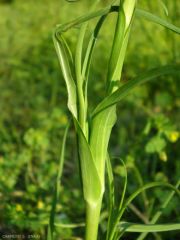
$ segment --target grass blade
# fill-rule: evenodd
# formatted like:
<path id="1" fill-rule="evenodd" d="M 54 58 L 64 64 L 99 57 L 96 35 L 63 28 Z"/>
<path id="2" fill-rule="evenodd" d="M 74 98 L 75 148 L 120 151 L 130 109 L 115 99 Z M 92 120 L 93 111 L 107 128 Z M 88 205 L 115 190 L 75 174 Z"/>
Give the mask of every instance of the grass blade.
<path id="1" fill-rule="evenodd" d="M 110 231 L 114 229 L 113 225 L 114 226 L 116 226 L 118 224 L 119 220 L 119 212 L 121 209 L 123 205 L 126 191 L 127 185 L 127 170 L 125 165 L 123 161 L 120 159 L 123 165 L 125 172 L 125 177 L 124 186 L 122 191 L 122 195 L 119 203 L 117 207 L 117 205 L 114 200 L 115 196 L 114 195 L 114 182 L 112 169 L 110 161 L 110 159 L 108 159 L 107 163 L 107 167 L 109 179 L 110 196 L 110 202 L 112 201 L 111 199 L 113 199 L 113 201 L 110 206 L 111 207 L 109 213 L 108 225 L 108 229 L 106 237 L 107 240 L 111 239 L 113 235 L 114 234 L 116 234 L 116 233 L 112 233 L 112 231 Z M 115 235 L 115 240 L 118 237 Z M 113 187 L 112 185 L 113 183 Z"/>
<path id="2" fill-rule="evenodd" d="M 112 167 L 110 159 L 109 154 L 107 154 L 106 168 L 107 168 L 108 183 L 109 191 L 109 212 L 111 212 L 113 208 L 115 203 L 114 196 L 114 179 Z"/>
<path id="3" fill-rule="evenodd" d="M 146 184 L 142 187 L 135 191 L 126 201 L 122 208 L 120 209 L 117 219 L 120 220 L 126 209 L 131 202 L 140 194 L 145 190 L 156 187 L 164 187 L 172 189 L 177 193 L 180 198 L 180 194 L 179 190 L 170 184 L 166 183 L 156 182 L 152 182 L 147 184 Z M 109 240 L 112 240 L 117 231 L 118 222 L 116 222 L 113 226 L 111 232 L 111 236 L 110 234 Z"/>
<path id="4" fill-rule="evenodd" d="M 123 188 L 121 200 L 119 206 L 119 211 L 120 211 L 123 205 L 125 197 L 125 195 L 127 187 L 127 171 L 125 163 L 124 164 L 123 160 L 120 161 L 122 162 L 125 172 L 125 176 L 124 187 Z"/>
<path id="5" fill-rule="evenodd" d="M 87 78 L 88 76 L 90 66 L 92 55 L 97 39 L 99 32 L 105 20 L 108 15 L 109 12 L 106 13 L 108 14 L 102 14 L 102 15 L 98 21 L 89 41 L 89 42 L 85 56 L 83 64 L 83 72 L 82 70 L 83 74 L 82 75 Z M 113 0 L 111 4 L 112 7 L 113 3 L 117 0 Z M 110 6 L 107 7 L 110 9 Z"/>
<path id="6" fill-rule="evenodd" d="M 107 15 L 105 15 L 101 17 L 96 26 L 89 41 L 89 43 L 87 47 L 87 49 L 84 60 L 83 64 L 82 73 L 82 77 L 84 80 L 85 81 L 84 86 L 84 91 L 85 105 L 86 110 L 88 106 L 88 92 L 87 94 L 88 88 L 88 80 L 90 68 L 91 62 L 93 51 L 95 47 L 97 40 L 98 35 L 104 21 Z M 87 130 L 87 137 L 89 133 Z"/>
<path id="7" fill-rule="evenodd" d="M 83 69 L 82 73 L 83 77 L 87 79 L 88 77 L 89 70 L 91 62 L 92 56 L 93 51 L 96 43 L 97 42 L 97 38 L 100 30 L 107 15 L 103 15 L 99 20 L 97 23 L 97 24 L 93 32 L 89 41 L 89 42 L 85 56 L 83 64 Z"/>
<path id="8" fill-rule="evenodd" d="M 159 0 L 159 3 L 162 8 L 164 11 L 164 12 L 166 15 L 167 17 L 169 14 L 168 9 L 166 5 L 163 1 L 164 0 Z"/>
<path id="9" fill-rule="evenodd" d="M 172 231 L 176 230 L 180 230 L 180 223 L 160 224 L 140 224 L 125 222 L 120 222 L 119 225 L 120 231 L 131 232 L 139 232 L 143 233 L 158 232 Z"/>
<path id="10" fill-rule="evenodd" d="M 74 116 L 77 116 L 77 112 L 76 95 L 76 86 L 72 76 L 72 74 L 69 63 L 68 58 L 68 54 L 67 50 L 66 45 L 64 42 L 64 40 L 60 35 L 57 39 L 56 34 L 54 34 L 53 39 L 55 47 L 58 57 L 61 67 L 66 84 L 67 89 L 68 93 L 68 107 Z"/>
<path id="11" fill-rule="evenodd" d="M 155 224 L 158 220 L 162 214 L 164 209 L 165 209 L 172 198 L 174 196 L 175 192 L 173 190 L 168 196 L 164 202 L 162 206 L 159 211 L 155 213 L 150 222 L 151 224 Z M 143 233 L 136 239 L 139 240 L 144 240 L 144 239 L 147 235 L 149 233 Z M 179 180 L 176 185 L 175 187 L 178 189 L 180 185 L 180 180 Z"/>
<path id="12" fill-rule="evenodd" d="M 118 11 L 119 8 L 118 7 L 114 7 L 108 6 L 104 8 L 90 13 L 88 14 L 84 14 L 84 15 L 77 18 L 76 19 L 64 24 L 57 25 L 55 31 L 57 34 L 58 35 L 70 29 L 83 23 L 98 17 L 100 17 L 109 13 L 109 12 Z"/>
<path id="13" fill-rule="evenodd" d="M 63 32 L 64 32 L 70 29 L 83 23 L 98 17 L 100 17 L 104 15 L 106 15 L 113 12 L 118 12 L 119 10 L 119 6 L 108 6 L 104 8 L 84 15 L 77 18 L 76 19 L 64 24 L 57 25 L 55 29 L 57 36 Z M 155 15 L 150 13 L 147 11 L 140 9 L 136 8 L 135 13 L 136 16 L 145 18 L 146 19 L 157 24 L 159 24 L 164 27 L 168 28 L 170 30 L 174 31 L 174 32 L 179 34 L 180 32 L 180 28 Z"/>
<path id="14" fill-rule="evenodd" d="M 60 191 L 60 185 L 62 173 L 64 164 L 65 154 L 65 148 L 67 136 L 68 131 L 70 124 L 71 123 L 69 123 L 66 128 L 64 134 L 62 142 L 61 150 L 60 151 L 60 155 L 58 171 L 56 182 L 56 184 L 52 204 L 50 216 L 48 228 L 47 240 L 53 240 L 54 224 L 55 219 L 56 205 L 59 197 Z"/>
<path id="15" fill-rule="evenodd" d="M 144 185 L 144 182 L 141 174 L 137 166 L 135 164 L 132 168 L 134 172 L 134 174 L 136 178 L 140 188 L 141 187 Z M 144 210 L 147 211 L 148 205 L 149 203 L 148 198 L 145 190 L 143 193 L 142 191 L 142 198 L 144 205 Z"/>
<path id="16" fill-rule="evenodd" d="M 168 74 L 174 74 L 178 72 L 180 73 L 178 66 L 165 66 L 150 70 L 132 80 L 128 82 L 121 87 L 119 88 L 113 93 L 105 98 L 96 108 L 92 114 L 92 117 L 94 117 L 99 113 L 104 110 L 116 104 L 129 94 L 134 88 L 148 81 L 153 80 L 160 76 L 162 76 Z"/>
<path id="17" fill-rule="evenodd" d="M 172 31 L 176 33 L 180 34 L 180 28 L 170 23 L 165 20 L 164 20 L 157 16 L 146 11 L 141 9 L 137 9 L 136 12 L 136 14 L 137 16 L 145 18 L 145 19 L 160 25 L 167 28 Z"/>
<path id="18" fill-rule="evenodd" d="M 140 194 L 145 190 L 156 187 L 164 187 L 172 189 L 176 192 L 179 197 L 180 197 L 180 192 L 177 188 L 172 185 L 168 183 L 156 182 L 153 182 L 146 184 L 142 187 L 135 191 L 127 200 L 120 212 L 121 217 L 122 215 L 123 214 L 125 210 L 132 201 Z"/>

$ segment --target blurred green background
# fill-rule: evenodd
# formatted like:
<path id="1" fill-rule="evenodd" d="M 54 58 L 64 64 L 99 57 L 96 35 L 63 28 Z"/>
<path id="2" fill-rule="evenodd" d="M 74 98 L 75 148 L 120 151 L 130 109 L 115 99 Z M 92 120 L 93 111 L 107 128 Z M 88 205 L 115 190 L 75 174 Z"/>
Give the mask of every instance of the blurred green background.
<path id="1" fill-rule="evenodd" d="M 52 31 L 56 24 L 66 22 L 88 11 L 91 1 L 80 0 L 76 3 L 69 3 L 64 0 L 0 0 L 0 234 L 39 234 L 43 240 L 45 239 L 47 229 L 46 225 L 48 221 L 57 172 L 59 154 L 63 133 L 69 117 L 66 105 L 67 94 L 52 41 Z M 150 181 L 168 181 L 175 185 L 180 176 L 180 157 L 179 132 L 180 122 L 179 75 L 158 78 L 153 82 L 138 88 L 118 106 L 118 121 L 113 132 L 110 145 L 111 156 L 119 156 L 127 163 L 128 173 L 128 194 L 132 193 L 142 182 L 146 183 Z M 123 82 L 130 79 L 148 69 L 167 64 L 179 64 L 180 42 L 177 35 L 161 27 L 137 18 L 133 27 L 123 73 Z M 57 221 L 65 223 L 78 223 L 84 221 L 84 210 L 76 149 L 76 140 L 73 128 L 71 127 L 68 138 L 65 166 L 63 175 L 60 200 L 57 207 Z M 89 84 L 89 101 L 92 108 L 104 96 L 107 64 L 115 19 L 112 15 L 106 22 L 100 34 L 93 58 Z M 161 1 L 147 0 L 139 0 L 139 7 L 146 9 L 171 22 L 178 26 L 178 9 L 180 5 L 179 0 L 163 0 L 169 11 L 168 17 Z M 147 217 L 157 211 L 167 195 L 168 191 L 156 189 L 147 193 L 147 206 L 143 206 L 144 200 L 140 197 L 132 204 Z M 166 209 L 159 222 L 175 222 L 180 221 L 178 200 L 175 196 Z M 64 239 L 69 239 L 73 236 L 83 236 L 84 228 L 70 229 L 57 228 L 57 240 Z M 116 158 L 113 162 L 117 185 L 117 191 L 120 191 L 123 183 L 123 170 L 120 162 Z M 65 35 L 70 46 L 74 50 L 78 29 L 74 29 Z M 160 234 L 162 240 L 178 240 L 178 232 Z M 126 215 L 126 220 L 142 222 L 130 208 Z M 101 224 L 101 232 L 105 231 L 106 217 Z M 125 235 L 125 239 L 134 239 L 136 235 Z M 103 0 L 100 5 L 104 6 L 111 1 Z M 148 235 L 146 239 L 157 239 L 152 235 Z M 103 210 L 106 206 L 106 195 Z M 101 213 L 106 216 L 106 210 Z"/>

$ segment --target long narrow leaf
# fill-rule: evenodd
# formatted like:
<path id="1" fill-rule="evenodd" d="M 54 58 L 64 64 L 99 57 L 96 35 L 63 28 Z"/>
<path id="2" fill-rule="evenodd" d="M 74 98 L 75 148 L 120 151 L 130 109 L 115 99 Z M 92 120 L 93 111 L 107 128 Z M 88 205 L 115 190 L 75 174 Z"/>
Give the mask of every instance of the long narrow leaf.
<path id="1" fill-rule="evenodd" d="M 97 11 L 92 12 L 88 14 L 86 14 L 77 18 L 76 19 L 64 24 L 57 25 L 55 31 L 57 34 L 61 34 L 63 32 L 67 31 L 69 29 L 79 25 L 83 23 L 98 17 L 108 14 L 110 12 L 114 11 L 118 11 L 119 8 L 117 7 L 111 6 L 113 7 L 109 6 L 108 6 L 104 8 Z"/>
<path id="2" fill-rule="evenodd" d="M 104 21 L 107 15 L 103 15 L 99 20 L 97 23 L 97 24 L 93 32 L 89 41 L 89 42 L 85 56 L 83 66 L 83 77 L 88 77 L 88 74 L 89 70 L 92 57 L 92 55 L 95 45 L 96 44 L 98 35 Z"/>
<path id="3" fill-rule="evenodd" d="M 113 172 L 111 164 L 111 160 L 110 159 L 109 154 L 107 154 L 107 159 L 106 164 L 108 179 L 109 195 L 109 212 L 111 212 L 113 208 L 115 203 L 114 196 L 114 179 Z"/>
<path id="4" fill-rule="evenodd" d="M 173 74 L 178 72 L 180 73 L 178 66 L 165 66 L 150 70 L 123 85 L 122 87 L 118 88 L 115 92 L 108 96 L 97 106 L 92 115 L 92 118 L 100 112 L 111 106 L 116 104 L 125 97 L 136 87 L 148 81 L 156 79 L 157 77 L 169 74 Z"/>
<path id="5" fill-rule="evenodd" d="M 114 225 L 115 226 L 118 224 L 119 220 L 119 212 L 121 209 L 123 205 L 126 191 L 127 185 L 127 170 L 125 165 L 123 161 L 121 160 L 122 163 L 125 171 L 125 175 L 124 186 L 122 191 L 122 195 L 118 205 L 114 203 L 114 186 L 113 174 L 111 166 L 110 159 L 109 160 L 107 163 L 107 169 L 109 173 L 108 172 L 109 178 L 109 182 L 110 180 L 111 185 L 113 184 L 113 186 L 112 186 L 109 187 L 113 189 L 113 191 L 110 189 L 112 197 L 110 196 L 112 199 L 113 196 L 113 204 L 111 204 L 110 212 L 109 213 L 108 226 L 107 230 L 108 229 L 107 233 L 106 238 L 108 240 L 112 237 L 112 231 L 110 230 L 114 229 Z M 116 239 L 118 239 L 116 235 L 115 238 Z M 110 200 L 111 202 L 111 198 Z"/>
<path id="6" fill-rule="evenodd" d="M 168 183 L 156 182 L 152 182 L 147 184 L 146 184 L 142 187 L 140 188 L 131 195 L 127 200 L 120 212 L 121 217 L 122 215 L 123 214 L 125 210 L 132 201 L 140 194 L 145 190 L 148 189 L 156 187 L 165 187 L 171 189 L 175 191 L 180 198 L 180 192 L 177 188 L 172 185 Z"/>
<path id="7" fill-rule="evenodd" d="M 108 14 L 112 12 L 118 12 L 119 10 L 119 6 L 108 6 L 104 8 L 84 15 L 77 18 L 76 19 L 64 24 L 57 25 L 55 31 L 57 34 L 57 35 L 68 30 L 69 29 L 88 21 L 101 16 Z M 135 15 L 139 17 L 142 17 L 148 20 L 157 24 L 159 24 L 177 33 L 180 33 L 180 28 L 155 15 L 148 12 L 144 10 L 136 8 Z"/>
<path id="8" fill-rule="evenodd" d="M 77 83 L 79 80 L 81 85 L 82 84 L 84 80 L 83 76 L 82 75 L 82 57 L 83 45 L 86 31 L 88 27 L 88 21 L 84 21 L 82 25 L 79 33 L 78 38 L 76 49 L 75 60 L 76 67 Z M 92 12 L 99 1 L 100 0 L 94 0 L 92 4 L 92 7 L 90 8 L 90 12 Z"/>
<path id="9" fill-rule="evenodd" d="M 48 228 L 47 240 L 53 240 L 54 224 L 55 219 L 56 205 L 59 197 L 60 191 L 60 183 L 63 169 L 65 156 L 65 148 L 67 136 L 68 131 L 70 124 L 68 124 L 65 130 L 62 142 L 61 150 L 60 151 L 60 157 L 59 162 L 58 173 L 56 181 L 56 183 L 52 205 L 50 216 L 50 218 Z"/>
<path id="10" fill-rule="evenodd" d="M 116 219 L 120 220 L 122 216 L 124 213 L 124 212 L 130 203 L 140 194 L 145 190 L 156 187 L 164 187 L 172 189 L 177 193 L 180 198 L 180 194 L 179 190 L 170 184 L 166 183 L 156 182 L 152 182 L 150 183 L 149 183 L 140 188 L 131 195 L 126 201 L 124 205 L 119 212 L 118 218 Z M 113 238 L 117 231 L 118 222 L 116 222 L 112 228 L 111 230 L 111 234 L 109 238 L 110 240 L 113 239 Z"/>
<path id="11" fill-rule="evenodd" d="M 127 186 L 127 171 L 126 166 L 123 160 L 120 159 L 123 165 L 124 171 L 125 169 L 125 174 L 124 187 L 123 188 L 121 200 L 119 206 L 119 211 L 120 211 L 123 205 L 125 197 Z"/>
<path id="12" fill-rule="evenodd" d="M 131 232 L 139 232 L 143 233 L 156 232 L 164 232 L 169 231 L 180 230 L 180 223 L 158 224 L 140 224 L 125 222 L 120 222 L 119 225 L 120 231 Z"/>
<path id="13" fill-rule="evenodd" d="M 164 12 L 166 15 L 167 17 L 169 14 L 169 12 L 167 6 L 163 1 L 164 0 L 159 0 L 159 4 L 161 8 L 162 6 L 162 8 L 164 11 Z"/>
<path id="14" fill-rule="evenodd" d="M 60 35 L 57 39 L 56 34 L 54 34 L 53 39 L 55 47 L 58 57 L 61 67 L 66 84 L 67 89 L 68 93 L 68 107 L 74 116 L 77 116 L 77 112 L 76 93 L 76 86 L 72 76 L 72 74 L 69 63 L 68 58 L 68 54 L 66 50 L 66 43 L 65 45 L 64 40 Z"/>
<path id="15" fill-rule="evenodd" d="M 150 222 L 150 224 L 155 224 L 158 220 L 162 214 L 164 209 L 165 209 L 174 195 L 175 193 L 173 190 L 167 197 L 164 202 L 159 211 L 156 212 L 152 218 Z M 147 235 L 149 233 L 143 233 L 136 239 L 139 240 L 144 240 L 144 239 Z M 179 180 L 176 185 L 175 187 L 178 189 L 180 185 L 180 180 Z"/>
<path id="16" fill-rule="evenodd" d="M 106 17 L 106 15 L 104 16 L 102 16 L 98 22 L 95 28 L 89 41 L 85 56 L 83 64 L 82 73 L 82 78 L 83 78 L 85 82 L 84 83 L 84 91 L 85 107 L 87 110 L 88 104 L 88 92 L 87 94 L 88 88 L 88 83 L 89 73 L 91 62 L 93 51 L 95 47 L 97 40 L 98 35 L 104 21 Z M 87 138 L 89 134 L 88 130 L 87 129 Z M 86 112 L 87 114 L 87 111 Z"/>
<path id="17" fill-rule="evenodd" d="M 136 11 L 136 15 L 140 17 L 142 17 L 150 21 L 160 25 L 167 28 L 172 31 L 176 33 L 180 34 L 180 28 L 170 23 L 165 20 L 164 20 L 157 16 L 146 11 L 141 9 L 137 9 Z"/>

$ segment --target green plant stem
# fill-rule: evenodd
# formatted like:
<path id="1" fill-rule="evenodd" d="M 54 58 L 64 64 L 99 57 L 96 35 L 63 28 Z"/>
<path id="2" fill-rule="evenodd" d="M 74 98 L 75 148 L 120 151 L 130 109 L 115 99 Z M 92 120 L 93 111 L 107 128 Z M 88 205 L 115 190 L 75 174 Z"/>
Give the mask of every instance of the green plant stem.
<path id="1" fill-rule="evenodd" d="M 102 199 L 100 199 L 100 200 L 96 205 L 87 203 L 86 206 L 86 233 L 85 240 L 96 240 L 98 235 L 98 230 L 100 214 L 102 202 Z"/>

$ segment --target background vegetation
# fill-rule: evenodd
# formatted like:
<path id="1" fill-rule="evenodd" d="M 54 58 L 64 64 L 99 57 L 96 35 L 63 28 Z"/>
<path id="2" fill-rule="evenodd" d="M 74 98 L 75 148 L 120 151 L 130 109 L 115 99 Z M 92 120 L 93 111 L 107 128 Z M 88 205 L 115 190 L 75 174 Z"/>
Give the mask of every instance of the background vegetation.
<path id="1" fill-rule="evenodd" d="M 0 27 L 1 31 L 0 44 L 0 153 L 0 234 L 20 233 L 39 234 L 44 240 L 52 201 L 52 192 L 56 179 L 60 145 L 69 114 L 66 108 L 67 95 L 64 82 L 61 75 L 52 39 L 52 30 L 56 24 L 66 22 L 87 11 L 90 3 L 86 0 L 75 3 L 69 3 L 63 0 L 10 0 L 0 0 Z M 114 128 L 111 142 L 110 151 L 113 156 L 120 156 L 125 162 L 128 168 L 128 194 L 132 193 L 140 184 L 152 181 L 168 181 L 175 185 L 178 180 L 180 171 L 179 119 L 180 115 L 179 111 L 180 103 L 178 87 L 179 77 L 175 76 L 160 78 L 152 83 L 140 87 L 120 104 L 118 108 L 118 122 Z M 137 19 L 133 28 L 122 78 L 126 81 L 144 70 L 164 64 L 179 63 L 179 43 L 176 35 L 159 26 Z M 60 200 L 58 204 L 57 221 L 65 223 L 78 223 L 84 220 L 84 211 L 76 150 L 76 141 L 73 130 L 71 128 L 68 139 L 65 166 L 62 181 Z M 92 103 L 97 103 L 102 97 L 104 93 L 103 85 L 105 80 L 108 54 L 111 42 L 114 19 L 109 17 L 100 35 L 92 68 L 89 97 Z M 135 201 L 127 213 L 129 221 L 143 221 L 137 217 L 137 209 L 147 220 L 152 208 L 155 213 L 169 192 L 160 190 L 153 190 Z M 178 11 L 179 4 L 178 0 L 164 0 L 169 10 L 169 15 L 167 16 L 160 1 L 139 0 L 139 7 L 148 9 L 178 26 Z M 175 222 L 180 221 L 178 200 L 175 196 L 169 204 L 159 222 Z M 57 228 L 59 239 L 69 238 L 73 236 L 82 236 L 84 228 L 70 229 Z M 117 191 L 121 188 L 123 176 L 123 169 L 120 162 L 116 158 L 113 162 L 117 185 Z M 78 31 L 76 29 L 65 35 L 70 45 L 74 46 Z M 177 239 L 177 232 L 161 234 L 162 240 Z M 101 229 L 103 233 L 106 219 L 101 222 Z M 153 235 L 148 234 L 147 239 L 154 239 Z M 104 210 L 102 217 L 107 215 Z M 132 239 L 127 234 L 126 239 Z M 102 6 L 108 2 L 104 0 Z"/>

